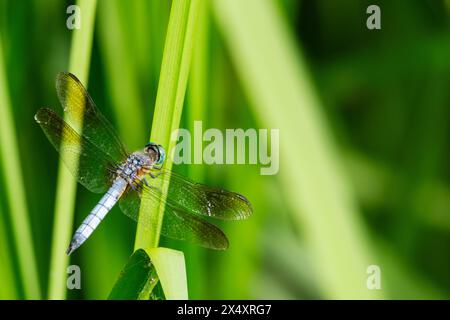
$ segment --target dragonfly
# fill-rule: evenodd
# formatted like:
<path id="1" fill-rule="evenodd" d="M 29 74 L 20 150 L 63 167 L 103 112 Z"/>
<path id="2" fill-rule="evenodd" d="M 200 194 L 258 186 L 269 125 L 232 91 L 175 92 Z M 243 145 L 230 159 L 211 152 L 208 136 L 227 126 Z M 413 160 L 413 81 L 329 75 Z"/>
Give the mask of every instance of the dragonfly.
<path id="1" fill-rule="evenodd" d="M 165 205 L 161 234 L 170 238 L 188 241 L 210 249 L 224 250 L 228 248 L 229 242 L 222 230 L 204 218 L 208 217 L 224 220 L 239 220 L 248 218 L 253 210 L 250 202 L 241 194 L 194 182 L 170 170 L 164 168 L 166 153 L 164 147 L 154 142 L 147 143 L 143 149 L 129 153 L 111 124 L 96 106 L 86 89 L 72 73 L 60 72 L 56 79 L 56 92 L 69 123 L 82 123 L 81 128 L 73 127 L 50 108 L 42 108 L 37 111 L 35 118 L 50 142 L 60 154 L 62 161 L 77 179 L 79 183 L 92 192 L 105 194 L 84 220 L 75 232 L 66 253 L 69 255 L 82 245 L 91 235 L 112 208 L 118 203 L 122 213 L 136 221 L 139 220 L 141 200 L 145 198 L 153 209 L 161 205 Z M 144 221 L 143 225 L 149 228 L 151 221 Z M 140 219 L 150 216 L 146 214 Z"/>

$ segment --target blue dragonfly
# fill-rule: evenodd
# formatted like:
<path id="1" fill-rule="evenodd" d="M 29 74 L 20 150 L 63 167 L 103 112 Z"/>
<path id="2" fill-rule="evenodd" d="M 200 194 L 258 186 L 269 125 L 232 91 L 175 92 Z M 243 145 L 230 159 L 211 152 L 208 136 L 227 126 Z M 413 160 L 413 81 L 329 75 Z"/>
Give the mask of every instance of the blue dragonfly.
<path id="1" fill-rule="evenodd" d="M 119 138 L 110 122 L 103 116 L 82 84 L 72 73 L 59 73 L 56 80 L 56 90 L 66 116 L 74 122 L 82 119 L 83 127 L 78 131 L 72 127 L 50 108 L 42 108 L 37 111 L 35 119 L 51 143 L 62 156 L 62 160 L 82 185 L 93 193 L 105 193 L 76 231 L 66 253 L 70 254 L 85 242 L 116 203 L 124 214 L 136 221 L 139 217 L 141 199 L 146 198 L 155 209 L 162 203 L 165 207 L 164 219 L 161 230 L 162 234 L 173 239 L 189 241 L 211 249 L 224 250 L 228 248 L 228 239 L 218 227 L 205 220 L 204 216 L 225 220 L 238 220 L 248 218 L 252 213 L 252 207 L 249 201 L 240 194 L 194 182 L 172 171 L 164 169 L 166 154 L 163 147 L 155 143 L 148 143 L 139 151 L 129 153 Z M 161 186 L 170 183 L 166 193 Z"/>

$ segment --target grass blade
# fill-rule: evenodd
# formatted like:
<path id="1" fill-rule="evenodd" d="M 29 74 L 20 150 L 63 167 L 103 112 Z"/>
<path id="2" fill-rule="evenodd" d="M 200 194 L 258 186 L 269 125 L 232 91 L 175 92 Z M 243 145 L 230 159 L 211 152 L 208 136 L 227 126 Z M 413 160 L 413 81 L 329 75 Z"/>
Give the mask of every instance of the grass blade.
<path id="1" fill-rule="evenodd" d="M 49 280 L 49 290 L 48 295 L 49 299 L 64 299 L 66 295 L 66 270 L 69 259 L 65 253 L 67 247 L 70 241 L 72 233 L 75 203 L 77 183 L 75 179 L 60 159 L 59 165 L 55 209 L 55 219 L 53 229 L 51 258 Z M 96 0 L 78 0 L 77 3 L 81 10 L 81 29 L 74 29 L 71 47 L 69 67 L 69 71 L 77 76 L 83 84 L 87 87 L 93 35 L 96 6 Z M 80 128 L 83 123 L 70 123 L 74 126 Z M 61 155 L 61 160 L 65 155 Z"/>
<path id="2" fill-rule="evenodd" d="M 172 167 L 171 151 L 174 145 L 171 141 L 172 131 L 178 128 L 180 123 L 185 94 L 192 49 L 192 41 L 195 28 L 195 22 L 198 9 L 198 0 L 175 0 L 172 4 L 164 50 L 154 114 L 150 141 L 154 141 L 164 146 L 168 155 L 165 166 L 168 170 Z M 152 252 L 156 257 L 157 261 L 161 261 L 157 267 L 158 275 L 163 274 L 165 279 L 161 282 L 166 298 L 182 297 L 187 299 L 187 293 L 186 274 L 183 255 L 182 265 L 177 257 L 176 269 L 164 263 L 171 260 L 174 256 L 172 251 L 168 252 L 165 251 L 160 255 L 151 250 L 159 245 L 161 227 L 163 222 L 164 206 L 154 207 L 143 199 L 140 210 L 140 217 L 137 228 L 135 243 L 135 249 L 146 248 L 147 252 Z M 168 183 L 159 186 L 165 195 L 168 188 Z M 150 222 L 148 226 L 144 221 Z"/>
<path id="3" fill-rule="evenodd" d="M 167 248 L 158 247 L 160 248 L 150 248 L 146 250 L 151 260 L 154 265 L 166 299 L 169 300 L 188 300 L 188 292 L 184 256 L 183 252 Z"/>
<path id="4" fill-rule="evenodd" d="M 0 287 L 0 300 L 7 299 L 17 299 L 17 292 L 16 288 L 15 277 L 11 260 L 12 255 L 9 249 L 7 238 L 6 230 L 4 224 L 4 216 L 2 211 L 2 207 L 0 205 L 0 261 L 3 261 L 0 264 L 0 280 L 2 284 Z"/>
<path id="5" fill-rule="evenodd" d="M 111 292 L 108 297 L 109 300 L 129 300 L 148 299 L 152 290 L 157 283 L 158 279 L 155 268 L 155 266 L 145 251 L 140 249 L 135 251 L 122 271 Z"/>
<path id="6" fill-rule="evenodd" d="M 1 162 L 3 169 L 7 196 L 11 218 L 15 242 L 25 297 L 27 299 L 39 299 L 41 296 L 41 292 L 34 248 L 29 219 L 29 214 L 25 192 L 25 188 L 23 183 L 24 179 L 20 163 L 20 158 L 16 135 L 16 130 L 12 113 L 10 99 L 8 93 L 7 80 L 5 69 L 1 34 L 0 37 L 0 113 L 2 116 L 2 124 L 0 127 L 0 150 Z"/>
<path id="7" fill-rule="evenodd" d="M 365 285 L 367 267 L 376 262 L 370 249 L 368 241 L 356 204 L 355 197 L 341 169 L 340 157 L 333 142 L 318 100 L 308 77 L 305 64 L 299 53 L 294 47 L 294 42 L 282 19 L 274 2 L 257 0 L 239 1 L 213 1 L 214 11 L 230 51 L 239 76 L 250 99 L 255 114 L 264 126 L 271 128 L 279 128 L 283 139 L 280 145 L 280 177 L 298 229 L 304 231 L 320 276 L 317 280 L 322 291 L 327 298 L 341 299 L 350 298 L 366 299 L 384 297 L 380 291 L 368 290 Z"/>
<path id="8" fill-rule="evenodd" d="M 178 128 L 180 122 L 185 93 L 191 55 L 193 34 L 198 4 L 198 0 L 191 0 L 185 1 L 175 0 L 172 4 L 161 69 L 160 78 L 152 126 L 151 140 L 164 146 L 168 156 L 166 161 L 165 168 L 170 169 L 172 165 L 172 161 L 170 155 L 173 145 L 170 141 L 172 131 Z M 145 219 L 139 219 L 135 242 L 135 249 L 157 247 L 159 242 L 161 226 L 163 221 L 164 207 L 154 208 L 146 201 L 142 201 L 140 213 L 140 217 L 145 216 Z M 161 190 L 167 191 L 168 185 L 163 185 Z M 148 221 L 150 225 L 144 225 L 144 221 Z"/>

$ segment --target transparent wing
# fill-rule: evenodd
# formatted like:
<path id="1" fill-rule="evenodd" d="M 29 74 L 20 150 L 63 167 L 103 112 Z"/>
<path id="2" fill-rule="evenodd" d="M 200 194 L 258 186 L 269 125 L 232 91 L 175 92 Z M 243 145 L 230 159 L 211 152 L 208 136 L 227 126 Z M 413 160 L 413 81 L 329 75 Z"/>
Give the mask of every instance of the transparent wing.
<path id="1" fill-rule="evenodd" d="M 166 202 L 173 206 L 182 208 L 186 211 L 194 214 L 208 216 L 219 219 L 226 220 L 240 220 L 248 218 L 252 213 L 252 207 L 249 201 L 243 196 L 237 193 L 218 188 L 211 187 L 206 185 L 194 182 L 174 172 L 164 169 L 153 169 L 152 173 L 155 179 L 161 179 L 164 181 L 170 180 Z M 156 188 L 151 188 L 150 192 L 155 193 Z M 152 185 L 152 178 L 148 181 Z M 155 196 L 159 196 L 158 192 Z"/>
<path id="2" fill-rule="evenodd" d="M 181 208 L 177 208 L 166 202 L 164 217 L 161 232 L 164 236 L 174 239 L 187 241 L 208 248 L 219 250 L 226 250 L 228 247 L 228 241 L 224 233 L 216 226 L 188 213 Z M 138 222 L 141 197 L 148 199 L 156 207 L 160 198 L 156 189 L 152 192 L 149 190 L 154 188 L 144 187 L 146 191 L 140 194 L 133 190 L 128 190 L 122 197 L 119 202 L 120 209 L 129 217 Z M 144 220 L 144 225 L 149 225 L 150 222 Z"/>
<path id="3" fill-rule="evenodd" d="M 42 108 L 36 113 L 35 118 L 49 140 L 55 148 L 64 157 L 62 159 L 67 167 L 78 180 L 78 182 L 91 191 L 97 193 L 105 192 L 110 187 L 110 171 L 114 166 L 114 160 L 90 142 L 80 135 L 53 111 L 47 108 Z"/>
<path id="4" fill-rule="evenodd" d="M 121 162 L 126 159 L 128 153 L 109 121 L 102 114 L 95 105 L 89 94 L 77 78 L 73 74 L 67 73 L 59 73 L 56 80 L 56 88 L 59 99 L 64 111 L 74 123 L 78 123 L 82 118 L 83 128 L 81 134 L 93 144 L 117 162 Z"/>

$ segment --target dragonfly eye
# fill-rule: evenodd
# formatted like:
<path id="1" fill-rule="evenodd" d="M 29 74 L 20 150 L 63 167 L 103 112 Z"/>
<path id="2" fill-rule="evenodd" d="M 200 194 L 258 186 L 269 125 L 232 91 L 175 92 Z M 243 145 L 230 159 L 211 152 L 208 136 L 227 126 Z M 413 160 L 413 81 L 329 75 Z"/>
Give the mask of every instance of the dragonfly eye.
<path id="1" fill-rule="evenodd" d="M 145 147 L 146 152 L 149 153 L 150 151 L 157 154 L 156 162 L 154 163 L 157 165 L 161 165 L 164 163 L 166 156 L 166 154 L 164 149 L 162 146 L 155 143 L 149 142 Z"/>

